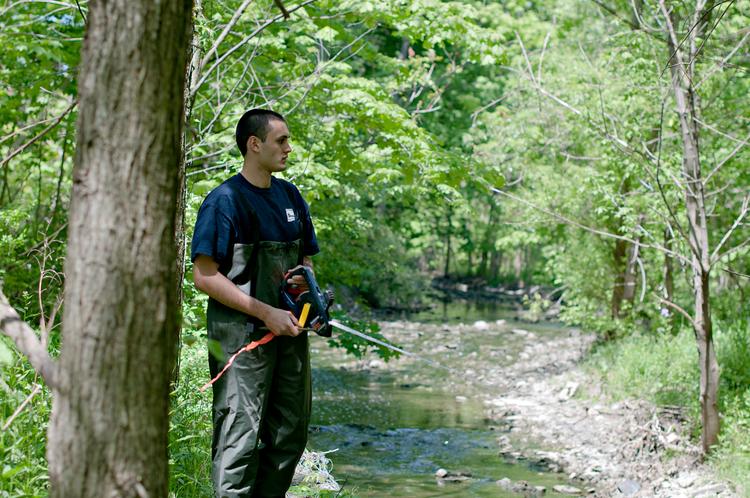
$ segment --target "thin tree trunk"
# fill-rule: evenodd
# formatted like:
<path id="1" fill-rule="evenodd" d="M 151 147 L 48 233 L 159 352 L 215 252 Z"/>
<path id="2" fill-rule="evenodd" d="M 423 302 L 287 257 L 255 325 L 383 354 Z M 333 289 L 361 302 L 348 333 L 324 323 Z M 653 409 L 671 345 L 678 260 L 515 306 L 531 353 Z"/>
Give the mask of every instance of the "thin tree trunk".
<path id="1" fill-rule="evenodd" d="M 524 252 L 523 248 L 517 248 L 514 252 L 513 263 L 515 278 L 519 289 L 525 288 L 525 283 L 522 277 L 524 257 Z"/>
<path id="2" fill-rule="evenodd" d="M 683 149 L 683 175 L 686 185 L 685 190 L 686 206 L 689 228 L 689 243 L 692 255 L 694 306 L 694 316 L 693 323 L 699 354 L 701 377 L 700 394 L 702 421 L 702 445 L 704 453 L 708 453 L 717 442 L 720 424 L 718 404 L 719 370 L 713 343 L 709 283 L 710 263 L 709 240 L 699 146 L 698 111 L 698 97 L 693 86 L 697 44 L 703 35 L 706 21 L 705 11 L 706 2 L 699 0 L 694 13 L 694 22 L 686 42 L 680 42 L 674 27 L 676 23 L 662 0 L 660 4 L 668 32 L 672 84 L 680 126 Z"/>
<path id="3" fill-rule="evenodd" d="M 664 270 L 663 274 L 664 288 L 664 298 L 669 302 L 673 302 L 674 296 L 674 259 L 670 254 L 666 253 L 664 255 Z M 672 251 L 673 247 L 673 234 L 669 226 L 664 229 L 664 246 L 667 251 Z"/>
<path id="4" fill-rule="evenodd" d="M 478 273 L 478 275 L 483 276 L 486 278 L 489 264 L 490 255 L 494 250 L 496 233 L 494 227 L 497 209 L 497 208 L 493 198 L 490 203 L 487 226 L 482 243 L 481 256 Z"/>
<path id="5" fill-rule="evenodd" d="M 452 233 L 452 209 L 449 205 L 447 216 L 447 222 L 445 235 L 446 239 L 445 243 L 446 247 L 445 261 L 444 270 L 444 278 L 449 278 L 449 274 L 451 255 L 452 249 L 451 245 Z"/>
<path id="6" fill-rule="evenodd" d="M 491 279 L 491 281 L 495 282 L 499 280 L 502 260 L 502 252 L 495 250 L 491 254 L 489 274 Z"/>
<path id="7" fill-rule="evenodd" d="M 190 121 L 196 95 L 191 93 L 191 89 L 200 76 L 200 62 L 202 54 L 197 33 L 193 31 L 190 43 L 186 45 L 186 59 L 190 62 L 186 65 L 185 82 L 183 96 L 184 105 L 183 118 L 183 128 L 180 147 L 181 153 L 178 168 L 178 185 L 177 208 L 175 214 L 175 241 L 177 253 L 177 273 L 175 279 L 178 307 L 182 309 L 183 295 L 183 283 L 185 272 L 186 252 L 187 244 L 185 230 L 185 214 L 187 190 L 186 179 L 187 155 L 190 139 Z M 177 327 L 175 340 L 176 358 L 175 364 L 172 374 L 172 384 L 175 389 L 179 381 L 181 341 L 181 327 Z M 197 16 L 202 14 L 202 0 L 194 0 L 193 10 Z"/>
<path id="8" fill-rule="evenodd" d="M 636 270 L 638 259 L 640 256 L 640 248 L 639 244 L 640 240 L 640 235 L 634 238 L 636 244 L 630 244 L 628 257 L 626 263 L 624 278 L 623 301 L 633 304 L 635 299 L 635 293 L 637 281 L 637 274 Z M 641 217 L 638 223 L 642 223 L 644 217 Z"/>
<path id="9" fill-rule="evenodd" d="M 111 0 L 90 2 L 79 80 L 79 106 L 77 146 L 70 214 L 64 314 L 59 383 L 55 390 L 48 442 L 51 498 L 167 497 L 168 488 L 167 441 L 170 379 L 175 361 L 175 340 L 180 326 L 176 292 L 177 252 L 175 247 L 186 57 L 190 34 L 192 1 Z"/>
<path id="10" fill-rule="evenodd" d="M 615 278 L 613 283 L 611 301 L 611 315 L 614 320 L 620 317 L 624 293 L 625 277 L 625 261 L 628 243 L 620 239 L 616 239 L 613 253 L 613 257 L 615 272 Z"/>

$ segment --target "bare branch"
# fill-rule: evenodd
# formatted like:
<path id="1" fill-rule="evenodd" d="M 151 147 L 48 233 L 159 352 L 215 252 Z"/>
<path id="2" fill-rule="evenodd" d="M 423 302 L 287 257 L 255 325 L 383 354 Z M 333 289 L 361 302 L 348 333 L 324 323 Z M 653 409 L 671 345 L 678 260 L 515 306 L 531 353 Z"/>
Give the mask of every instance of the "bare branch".
<path id="1" fill-rule="evenodd" d="M 681 307 L 678 305 L 662 297 L 655 293 L 651 293 L 658 298 L 660 302 L 679 312 L 681 314 L 689 321 L 694 328 L 697 328 L 696 323 L 692 316 Z"/>
<path id="2" fill-rule="evenodd" d="M 13 340 L 19 351 L 26 356 L 34 369 L 41 374 L 48 385 L 53 388 L 57 386 L 57 366 L 47 352 L 34 332 L 29 325 L 24 322 L 10 304 L 4 294 L 0 290 L 0 330 L 6 335 Z"/>
<path id="3" fill-rule="evenodd" d="M 6 6 L 1 12 L 0 10 L 0 16 L 4 15 L 18 6 L 27 3 L 43 3 L 62 6 L 69 9 L 73 9 L 76 7 L 72 4 L 67 2 L 52 0 L 21 0 Z"/>
<path id="4" fill-rule="evenodd" d="M 3 431 L 7 430 L 22 411 L 28 405 L 35 395 L 41 391 L 41 386 L 38 384 L 36 384 L 31 393 L 27 397 L 19 406 L 14 412 L 6 421 L 2 428 Z"/>
<path id="5" fill-rule="evenodd" d="M 641 31 L 654 38 L 654 39 L 663 43 L 664 41 L 661 37 L 657 36 L 658 30 L 647 26 L 643 21 L 639 14 L 636 14 L 641 24 L 641 26 L 623 17 L 614 9 L 608 6 L 599 0 L 591 0 L 598 6 L 635 31 Z"/>
<path id="6" fill-rule="evenodd" d="M 273 0 L 276 5 L 281 11 L 285 19 L 288 19 L 290 16 L 290 12 L 287 11 L 283 4 L 281 0 Z"/>
<path id="7" fill-rule="evenodd" d="M 481 107 L 474 111 L 471 115 L 472 122 L 472 126 L 474 126 L 479 115 L 480 114 L 491 107 L 494 107 L 510 96 L 506 94 L 499 98 L 494 100 L 487 104 Z"/>
<path id="8" fill-rule="evenodd" d="M 704 128 L 705 128 L 736 143 L 743 143 L 743 140 L 720 130 L 714 126 L 702 120 L 695 116 L 694 120 Z"/>
<path id="9" fill-rule="evenodd" d="M 24 126 L 15 130 L 4 137 L 0 138 L 0 144 L 14 137 L 15 136 L 20 134 L 27 130 L 43 124 L 45 124 L 58 118 L 58 116 L 53 116 L 55 117 L 50 117 Z"/>
<path id="10" fill-rule="evenodd" d="M 692 267 L 692 262 L 680 254 L 655 244 L 646 244 L 627 237 L 615 234 L 587 226 L 564 216 L 536 205 L 527 200 L 504 191 L 498 189 L 490 186 L 490 190 L 496 193 L 507 197 L 548 215 L 565 223 L 606 238 L 611 238 L 617 240 L 621 240 L 633 244 L 658 250 L 663 253 L 677 258 Z"/>
<path id="11" fill-rule="evenodd" d="M 284 18 L 288 17 L 288 15 L 316 1 L 317 0 L 307 0 L 302 3 L 288 10 L 285 10 L 286 15 L 283 13 L 276 16 L 268 20 L 262 24 L 255 30 L 219 57 L 217 59 L 211 67 L 203 74 L 199 80 L 190 91 L 191 98 L 195 95 L 200 87 L 205 83 L 208 78 L 219 66 L 222 62 L 232 54 L 241 48 L 250 40 L 256 36 L 273 23 Z"/>
<path id="12" fill-rule="evenodd" d="M 540 55 L 537 70 L 537 80 L 541 85 L 542 79 L 542 71 L 543 61 L 547 46 L 551 36 L 551 31 L 548 31 L 545 37 Z"/>
<path id="13" fill-rule="evenodd" d="M 725 267 L 726 268 L 722 268 L 722 270 L 732 275 L 750 279 L 750 275 L 745 274 L 737 272 Z"/>
<path id="14" fill-rule="evenodd" d="M 726 66 L 729 61 L 736 53 L 747 41 L 750 37 L 750 31 L 748 31 L 740 41 L 726 57 L 709 71 L 695 86 L 696 90 L 716 72 L 722 69 Z"/>
<path id="15" fill-rule="evenodd" d="M 642 304 L 645 298 L 647 282 L 646 281 L 646 275 L 645 268 L 643 264 L 642 260 L 639 256 L 636 260 L 640 270 L 642 287 L 640 298 L 639 301 Z"/>
<path id="16" fill-rule="evenodd" d="M 687 78 L 690 79 L 681 57 L 680 48 L 682 44 L 678 39 L 673 25 L 670 11 L 667 8 L 663 0 L 659 0 L 659 5 L 662 11 L 666 25 L 667 33 L 673 47 L 673 51 L 668 60 L 665 69 L 670 67 L 673 58 L 676 62 L 676 66 L 680 68 L 685 73 Z"/>
<path id="17" fill-rule="evenodd" d="M 719 257 L 719 252 L 729 239 L 737 228 L 747 215 L 748 205 L 750 202 L 750 194 L 747 194 L 742 201 L 742 208 L 740 208 L 740 212 L 731 227 L 724 235 L 712 254 L 710 260 L 712 264 L 716 262 Z"/>
<path id="18" fill-rule="evenodd" d="M 53 120 L 53 122 L 38 134 L 24 144 L 23 144 L 10 153 L 0 164 L 0 168 L 4 167 L 6 164 L 16 156 L 32 145 L 60 123 L 68 113 L 70 113 L 77 104 L 77 100 L 74 100 L 58 117 Z"/>
<path id="19" fill-rule="evenodd" d="M 207 65 L 210 59 L 214 56 L 222 42 L 223 42 L 236 24 L 249 5 L 254 0 L 244 0 L 242 4 L 237 8 L 232 17 L 223 30 L 214 42 L 210 49 L 209 49 L 201 60 L 198 67 L 199 73 Z"/>
<path id="20" fill-rule="evenodd" d="M 311 90 L 319 80 L 321 76 L 327 67 L 337 60 L 339 56 L 358 42 L 375 30 L 375 26 L 362 33 L 349 43 L 343 47 L 331 58 L 322 64 L 318 64 L 312 74 L 309 75 L 303 79 L 313 78 L 313 81 L 307 84 L 302 96 L 298 100 L 286 113 L 288 115 L 293 113 L 304 100 Z M 362 49 L 364 45 L 354 52 L 356 53 Z"/>
<path id="21" fill-rule="evenodd" d="M 705 178 L 704 183 L 708 183 L 711 177 L 725 164 L 729 161 L 745 146 L 750 142 L 750 132 L 745 139 L 738 143 L 738 145 L 723 159 L 719 162 Z"/>

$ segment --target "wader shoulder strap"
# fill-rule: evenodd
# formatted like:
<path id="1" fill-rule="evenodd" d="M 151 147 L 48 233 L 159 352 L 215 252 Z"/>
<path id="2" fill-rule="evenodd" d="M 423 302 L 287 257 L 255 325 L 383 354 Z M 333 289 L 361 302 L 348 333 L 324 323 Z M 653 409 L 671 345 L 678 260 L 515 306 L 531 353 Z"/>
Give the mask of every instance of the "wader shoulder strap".
<path id="1" fill-rule="evenodd" d="M 300 227 L 299 242 L 300 240 L 298 258 L 297 264 L 302 266 L 304 258 L 304 240 L 306 232 L 306 226 L 307 220 L 303 209 L 302 208 L 300 219 Z M 297 207 L 297 203 L 295 201 L 295 187 L 289 182 L 281 182 L 284 187 L 284 189 L 290 202 L 293 207 Z"/>
<path id="2" fill-rule="evenodd" d="M 251 297 L 256 297 L 257 291 L 258 263 L 258 255 L 260 244 L 260 228 L 259 219 L 254 209 L 250 206 L 248 206 L 252 232 L 251 237 L 252 249 L 249 260 L 248 267 L 250 274 L 250 283 L 251 281 L 250 293 Z"/>

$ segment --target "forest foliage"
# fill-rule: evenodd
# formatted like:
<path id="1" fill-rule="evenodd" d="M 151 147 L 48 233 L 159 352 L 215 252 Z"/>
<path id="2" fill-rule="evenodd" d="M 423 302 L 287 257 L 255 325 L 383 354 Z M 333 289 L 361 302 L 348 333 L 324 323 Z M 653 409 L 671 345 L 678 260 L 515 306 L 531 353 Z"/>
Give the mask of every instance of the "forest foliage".
<path id="1" fill-rule="evenodd" d="M 561 303 L 563 319 L 612 338 L 645 337 L 669 349 L 653 362 L 667 362 L 670 354 L 695 354 L 685 342 L 694 289 L 688 259 L 691 249 L 678 232 L 691 230 L 685 221 L 682 135 L 671 88 L 670 57 L 662 27 L 643 2 L 564 0 L 539 1 L 331 0 L 285 2 L 290 18 L 285 20 L 271 0 L 196 1 L 185 146 L 187 187 L 184 238 L 189 241 L 197 210 L 206 193 L 240 168 L 233 132 L 238 117 L 249 107 L 269 107 L 287 116 L 294 150 L 284 176 L 297 184 L 310 205 L 323 252 L 315 260 L 319 281 L 334 287 L 348 306 L 378 308 L 416 306 L 430 279 L 439 276 L 505 286 L 540 285 L 549 292 L 540 298 Z M 5 2 L 0 10 L 0 196 L 0 288 L 24 319 L 49 333 L 51 351 L 57 347 L 75 136 L 77 67 L 86 25 L 87 2 Z M 735 450 L 749 443 L 738 428 L 750 424 L 748 379 L 741 374 L 750 331 L 741 318 L 749 316 L 750 228 L 746 218 L 750 188 L 750 77 L 750 2 L 741 1 L 710 2 L 711 21 L 695 61 L 700 114 L 700 148 L 707 188 L 709 248 L 719 249 L 710 275 L 711 303 L 718 326 L 724 374 L 720 400 L 728 421 L 724 442 Z M 2 496 L 14 489 L 39 496 L 45 455 L 38 436 L 49 411 L 45 389 L 6 339 L 0 338 L 2 424 Z M 189 283 L 190 262 L 186 261 L 183 311 L 185 347 L 203 338 L 205 300 Z M 695 371 L 674 382 L 694 389 L 668 402 L 690 404 L 697 402 Z M 34 388 L 42 392 L 20 416 L 12 415 Z M 691 11 L 691 2 L 666 2 L 675 13 Z M 690 16 L 678 30 L 690 31 Z"/>

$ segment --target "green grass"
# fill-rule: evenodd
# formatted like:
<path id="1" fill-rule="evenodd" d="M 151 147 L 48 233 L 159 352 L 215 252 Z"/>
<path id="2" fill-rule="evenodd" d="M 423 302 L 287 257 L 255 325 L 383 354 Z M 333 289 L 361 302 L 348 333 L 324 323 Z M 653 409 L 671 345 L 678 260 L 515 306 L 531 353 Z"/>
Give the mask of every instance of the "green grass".
<path id="1" fill-rule="evenodd" d="M 637 333 L 618 340 L 605 343 L 596 348 L 588 363 L 597 370 L 606 382 L 608 393 L 615 398 L 620 399 L 635 397 L 646 399 L 660 405 L 675 405 L 697 410 L 700 376 L 698 366 L 697 351 L 692 333 L 683 330 L 677 336 L 665 335 L 656 336 Z"/>
<path id="2" fill-rule="evenodd" d="M 7 429 L 0 431 L 0 498 L 21 497 L 34 498 L 47 496 L 48 487 L 45 456 L 46 446 L 46 428 L 49 417 L 51 402 L 50 394 L 27 363 L 14 352 L 14 362 L 0 371 L 0 428 L 9 423 Z M 9 422 L 15 411 L 29 396 L 37 383 L 42 386 L 13 421 Z"/>
<path id="3" fill-rule="evenodd" d="M 668 405 L 684 407 L 691 425 L 692 433 L 697 436 L 700 430 L 699 373 L 697 348 L 692 330 L 684 329 L 676 335 L 639 333 L 597 346 L 586 364 L 603 379 L 608 394 L 614 399 L 637 398 L 648 400 L 660 406 Z M 737 322 L 729 324 L 717 323 L 714 331 L 717 356 L 722 373 L 719 396 L 722 427 L 719 445 L 710 456 L 710 462 L 722 477 L 734 483 L 741 494 L 750 490 L 750 322 Z"/>
<path id="4" fill-rule="evenodd" d="M 211 475 L 211 436 L 212 432 L 211 409 L 211 390 L 201 393 L 198 390 L 209 378 L 206 348 L 198 346 L 203 342 L 197 341 L 191 346 L 183 346 L 180 363 L 180 377 L 178 387 L 172 394 L 172 407 L 170 417 L 169 450 L 170 458 L 170 492 L 180 498 L 212 497 Z"/>

